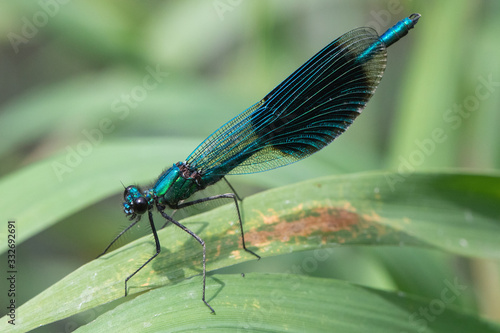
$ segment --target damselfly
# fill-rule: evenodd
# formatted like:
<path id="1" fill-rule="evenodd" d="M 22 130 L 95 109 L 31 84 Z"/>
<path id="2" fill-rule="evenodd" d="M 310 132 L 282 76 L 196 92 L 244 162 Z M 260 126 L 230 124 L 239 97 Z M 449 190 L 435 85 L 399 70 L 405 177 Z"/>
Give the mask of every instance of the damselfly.
<path id="1" fill-rule="evenodd" d="M 133 223 L 118 235 L 105 250 L 103 255 L 119 237 L 137 223 L 143 214 L 147 212 L 157 252 L 125 279 L 125 295 L 127 295 L 127 284 L 130 279 L 159 254 L 161 249 L 152 213 L 155 208 L 166 220 L 182 229 L 201 244 L 203 260 L 203 284 L 202 301 L 214 312 L 205 299 L 206 265 L 206 243 L 196 234 L 165 212 L 165 208 L 180 209 L 212 200 L 226 198 L 234 201 L 238 215 L 243 249 L 256 257 L 261 257 L 246 247 L 242 222 L 238 202 L 239 198 L 229 183 L 232 193 L 220 194 L 196 200 L 186 201 L 195 193 L 224 179 L 226 175 L 256 173 L 284 166 L 309 156 L 325 147 L 346 130 L 360 113 L 375 91 L 382 77 L 386 66 L 387 48 L 407 34 L 415 25 L 420 18 L 420 14 L 413 14 L 396 24 L 380 36 L 371 28 L 358 28 L 344 34 L 326 46 L 276 87 L 261 100 L 222 126 L 201 143 L 184 161 L 175 164 L 161 175 L 151 188 L 143 190 L 133 185 L 126 188 L 124 194 L 124 212 Z"/>

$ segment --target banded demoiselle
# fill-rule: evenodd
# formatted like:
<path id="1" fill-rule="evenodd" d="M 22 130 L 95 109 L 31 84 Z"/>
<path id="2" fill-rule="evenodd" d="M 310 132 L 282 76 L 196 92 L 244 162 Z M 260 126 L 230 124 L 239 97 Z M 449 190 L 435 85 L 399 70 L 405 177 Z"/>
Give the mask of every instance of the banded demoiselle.
<path id="1" fill-rule="evenodd" d="M 388 47 L 403 37 L 416 25 L 421 15 L 413 14 L 388 29 L 381 37 L 371 28 L 364 27 L 355 29 L 342 35 L 321 50 L 276 87 L 261 100 L 222 126 L 202 142 L 188 157 L 184 162 L 178 162 L 161 174 L 151 188 L 143 190 L 133 184 L 124 190 L 124 212 L 133 223 L 118 235 L 105 250 L 104 255 L 120 236 L 140 221 L 141 216 L 147 212 L 157 252 L 125 279 L 125 297 L 127 293 L 127 282 L 138 272 L 159 254 L 161 249 L 152 213 L 155 207 L 167 222 L 176 225 L 198 241 L 202 245 L 203 278 L 202 301 L 211 311 L 215 312 L 205 299 L 206 265 L 206 245 L 201 238 L 164 211 L 168 207 L 175 210 L 217 199 L 230 199 L 234 201 L 238 215 L 243 249 L 256 257 L 261 257 L 246 247 L 242 222 L 238 203 L 240 199 L 224 176 L 261 172 L 288 165 L 309 156 L 325 147 L 346 130 L 360 113 L 376 90 L 385 70 Z M 233 192 L 185 202 L 194 194 L 221 180 L 225 180 Z"/>

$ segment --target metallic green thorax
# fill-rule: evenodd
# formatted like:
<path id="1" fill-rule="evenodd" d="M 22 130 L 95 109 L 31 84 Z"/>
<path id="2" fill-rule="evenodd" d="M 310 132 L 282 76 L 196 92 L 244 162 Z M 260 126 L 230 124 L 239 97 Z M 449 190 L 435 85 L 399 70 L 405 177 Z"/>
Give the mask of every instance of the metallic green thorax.
<path id="1" fill-rule="evenodd" d="M 162 174 L 151 189 L 152 193 L 157 198 L 159 205 L 168 206 L 171 208 L 176 208 L 179 201 L 184 200 L 188 198 L 197 191 L 201 190 L 219 180 L 221 177 L 214 181 L 207 181 L 207 179 L 203 179 L 200 173 L 196 170 L 192 170 L 186 163 L 178 162 Z"/>

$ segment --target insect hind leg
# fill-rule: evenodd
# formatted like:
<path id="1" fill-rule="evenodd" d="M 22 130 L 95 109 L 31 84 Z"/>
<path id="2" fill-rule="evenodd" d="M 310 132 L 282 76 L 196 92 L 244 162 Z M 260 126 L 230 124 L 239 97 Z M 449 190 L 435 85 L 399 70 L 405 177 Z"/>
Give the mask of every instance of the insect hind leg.
<path id="1" fill-rule="evenodd" d="M 179 204 L 176 209 L 179 209 L 191 206 L 197 204 L 213 200 L 228 198 L 233 199 L 237 211 L 241 234 L 242 245 L 244 250 L 249 253 L 253 255 L 258 259 L 262 259 L 259 255 L 254 252 L 246 247 L 246 243 L 245 242 L 243 226 L 242 222 L 241 215 L 238 203 L 239 196 L 234 193 L 224 193 L 226 194 L 221 194 L 195 200 Z"/>

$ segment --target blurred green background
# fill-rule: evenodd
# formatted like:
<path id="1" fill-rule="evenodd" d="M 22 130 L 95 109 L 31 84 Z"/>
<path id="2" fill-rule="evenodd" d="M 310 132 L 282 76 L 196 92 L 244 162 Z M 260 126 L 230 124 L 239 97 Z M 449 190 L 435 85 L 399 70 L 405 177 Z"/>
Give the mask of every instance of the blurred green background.
<path id="1" fill-rule="evenodd" d="M 23 181 L 22 173 L 44 162 L 51 166 L 52 173 L 43 176 L 55 179 L 43 191 L 70 198 L 75 202 L 85 199 L 85 208 L 67 206 L 45 227 L 23 235 L 23 221 L 18 221 L 18 235 L 26 240 L 18 243 L 19 286 L 18 303 L 23 303 L 99 254 L 127 222 L 121 209 L 122 184 L 152 182 L 169 164 L 184 160 L 199 142 L 231 118 L 260 99 L 312 55 L 341 34 L 359 26 L 371 26 L 382 32 L 414 11 L 423 15 L 418 25 L 409 35 L 389 49 L 387 70 L 375 96 L 355 124 L 330 147 L 300 163 L 266 173 L 229 178 L 235 188 L 244 196 L 270 188 L 320 176 L 382 169 L 403 171 L 426 170 L 433 168 L 467 168 L 478 172 L 500 169 L 500 111 L 500 45 L 498 41 L 500 1 L 301 1 L 297 0 L 215 1 L 49 1 L 9 1 L 0 3 L 0 134 L 0 181 L 12 182 L 13 190 L 1 195 L 29 206 L 38 201 L 28 194 L 38 184 Z M 332 259 L 312 274 L 340 278 L 379 288 L 396 288 L 433 298 L 441 292 L 443 279 L 459 276 L 472 285 L 456 304 L 500 321 L 499 263 L 460 258 L 428 250 L 354 247 L 338 249 Z M 302 260 L 304 253 L 295 254 L 229 267 L 223 272 L 286 271 Z M 104 168 L 101 174 L 89 174 L 83 187 L 71 188 L 71 177 L 84 169 L 105 150 L 99 161 L 122 159 L 121 168 Z M 83 315 L 38 331 L 68 331 L 89 319 Z M 15 211 L 0 211 L 2 222 L 16 218 Z M 1 243 L 6 239 L 5 230 L 1 230 Z"/>

